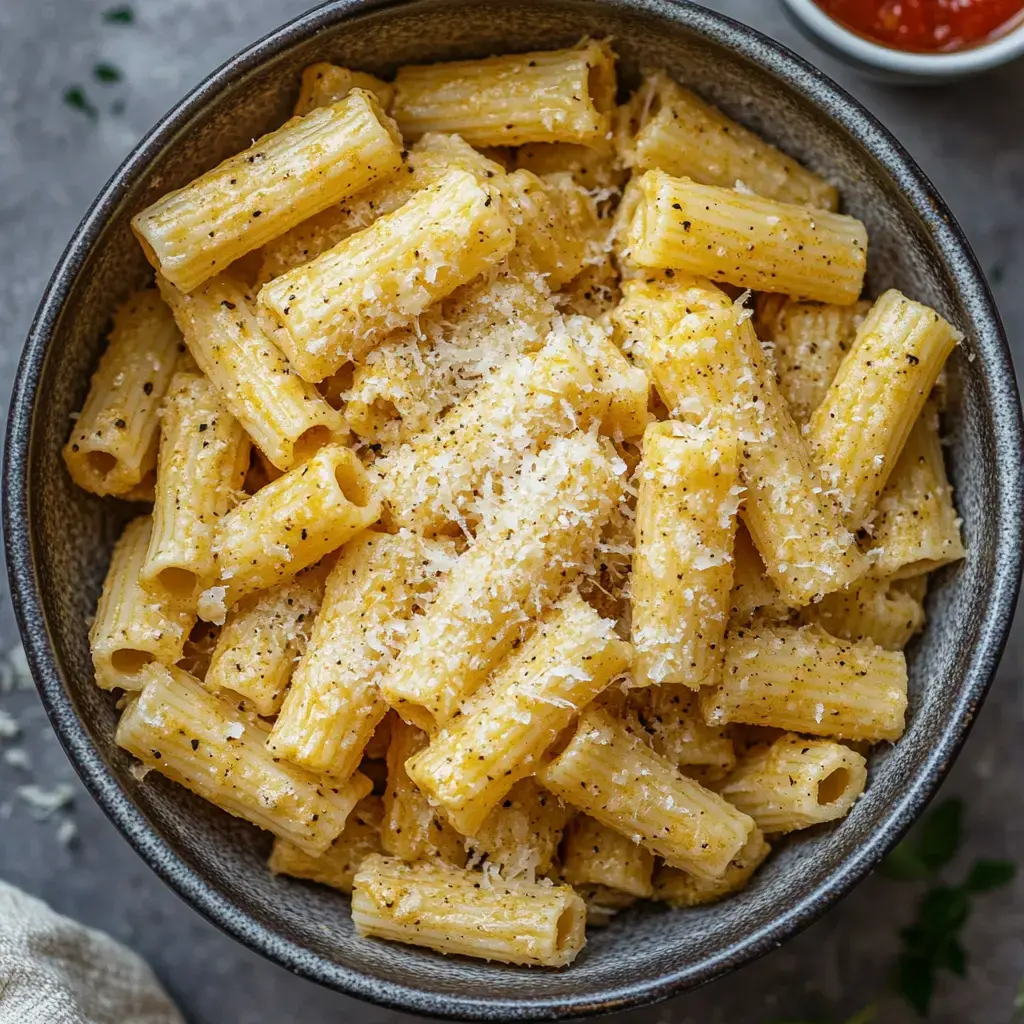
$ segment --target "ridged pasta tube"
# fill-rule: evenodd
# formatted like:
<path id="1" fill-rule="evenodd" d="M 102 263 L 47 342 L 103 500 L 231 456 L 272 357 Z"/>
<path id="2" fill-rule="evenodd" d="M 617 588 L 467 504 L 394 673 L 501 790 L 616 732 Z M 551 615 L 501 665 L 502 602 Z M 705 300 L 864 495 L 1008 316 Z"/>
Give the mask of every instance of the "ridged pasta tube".
<path id="1" fill-rule="evenodd" d="M 304 463 L 264 487 L 219 520 L 215 543 L 219 574 L 218 582 L 202 593 L 199 610 L 202 618 L 221 623 L 226 609 L 243 597 L 290 579 L 378 520 L 381 509 L 366 472 L 352 451 L 339 445 L 327 445 Z"/>
<path id="2" fill-rule="evenodd" d="M 431 731 L 450 720 L 462 701 L 478 688 L 490 670 L 512 649 L 526 623 L 540 615 L 589 562 L 601 528 L 622 495 L 624 464 L 593 438 L 580 433 L 555 440 L 540 455 L 527 457 L 516 481 L 507 490 L 493 516 L 481 527 L 472 546 L 460 557 L 425 615 L 419 619 L 407 646 L 381 682 L 382 696 L 405 718 Z"/>
<path id="3" fill-rule="evenodd" d="M 221 275 L 186 295 L 158 276 L 158 283 L 198 367 L 218 390 L 228 408 L 276 469 L 285 470 L 304 459 L 330 440 L 343 440 L 346 434 L 343 416 L 329 406 L 312 385 L 301 379 L 259 325 L 246 285 L 227 275 Z"/>
<path id="4" fill-rule="evenodd" d="M 317 109 L 256 140 L 247 150 L 231 157 L 182 188 L 169 193 L 133 218 L 132 227 L 153 267 L 185 293 L 226 269 L 232 262 L 327 207 L 396 172 L 401 165 L 401 139 L 394 124 L 372 94 L 357 88 L 333 105 Z"/>
<path id="5" fill-rule="evenodd" d="M 829 389 L 809 421 L 808 439 L 822 476 L 842 497 L 849 524 L 859 528 L 877 501 L 947 359 L 962 335 L 932 309 L 906 298 L 896 290 L 888 290 L 876 302 L 859 328 L 852 350 L 846 355 Z"/>
<path id="6" fill-rule="evenodd" d="M 588 41 L 570 49 L 534 52 L 428 65 L 407 65 L 399 68 L 395 81 L 394 115 L 405 137 L 414 139 L 426 131 L 456 132 L 475 146 L 515 146 L 533 142 L 599 143 L 609 133 L 616 89 L 614 55 L 606 42 Z"/>
<path id="7" fill-rule="evenodd" d="M 630 664 L 630 647 L 616 636 L 613 623 L 600 617 L 573 589 L 543 616 L 532 635 L 499 665 L 494 676 L 431 741 L 429 746 L 410 760 L 406 767 L 415 784 L 434 802 L 442 806 L 451 822 L 465 835 L 474 835 L 516 782 L 534 772 L 542 762 L 542 756 L 574 718 L 604 687 Z"/>
<path id="8" fill-rule="evenodd" d="M 300 375 L 315 383 L 336 372 L 347 361 L 360 359 L 389 332 L 412 323 L 427 308 L 496 263 L 514 247 L 516 235 L 499 191 L 468 171 L 454 168 L 437 182 L 420 190 L 404 205 L 305 264 L 263 285 L 258 300 L 278 343 Z"/>
<path id="9" fill-rule="evenodd" d="M 70 475 L 77 485 L 97 495 L 126 495 L 156 469 L 160 406 L 176 368 L 183 342 L 170 311 L 155 289 L 145 289 L 131 296 L 116 308 L 106 349 L 91 380 L 87 397 L 62 453 Z"/>
<path id="10" fill-rule="evenodd" d="M 584 712 L 569 745 L 537 776 L 543 786 L 608 827 L 634 839 L 670 864 L 705 878 L 719 878 L 747 840 L 755 822 L 716 795 L 685 776 L 622 723 L 612 718 L 605 710 L 594 704 Z"/>
<path id="11" fill-rule="evenodd" d="M 863 223 L 852 217 L 793 205 L 671 176 L 655 169 L 644 174 L 639 182 L 640 198 L 628 230 L 628 259 L 643 267 L 677 269 L 744 288 L 776 292 L 799 298 L 842 304 L 855 303 L 863 288 L 868 238 Z"/>
<path id="12" fill-rule="evenodd" d="M 374 854 L 364 860 L 354 880 L 352 915 L 358 934 L 423 946 L 448 954 L 458 954 L 530 966 L 562 967 L 572 962 L 585 944 L 586 907 L 570 886 L 520 881 L 482 883 L 483 874 L 431 860 L 412 864 Z"/>
<path id="13" fill-rule="evenodd" d="M 725 664 L 720 684 L 701 693 L 702 711 L 707 724 L 744 723 L 848 740 L 895 741 L 902 735 L 907 704 L 907 668 L 903 652 L 889 651 L 869 643 L 853 643 L 833 637 L 816 626 L 795 627 L 777 626 L 734 630 L 727 636 Z"/>
<path id="14" fill-rule="evenodd" d="M 115 742 L 143 763 L 233 815 L 268 830 L 314 855 L 324 852 L 340 832 L 355 804 L 370 793 L 372 782 L 358 772 L 342 787 L 275 758 L 264 747 L 265 732 L 231 704 L 205 691 L 200 683 L 182 670 L 153 664 L 142 670 L 143 688 L 124 710 L 117 727 Z"/>

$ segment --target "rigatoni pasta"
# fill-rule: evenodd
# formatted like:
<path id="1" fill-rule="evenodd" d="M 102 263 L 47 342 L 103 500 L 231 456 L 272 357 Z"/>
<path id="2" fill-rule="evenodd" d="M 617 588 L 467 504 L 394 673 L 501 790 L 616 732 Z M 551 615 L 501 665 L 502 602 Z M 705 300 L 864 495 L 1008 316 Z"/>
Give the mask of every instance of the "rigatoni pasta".
<path id="1" fill-rule="evenodd" d="M 769 302 L 759 304 L 758 313 L 755 318 L 760 336 L 771 343 L 780 390 L 797 424 L 803 427 L 823 399 L 845 355 L 853 345 L 857 331 L 871 307 L 870 302 L 860 301 L 848 306 L 797 302 L 786 300 L 768 311 L 770 300 L 780 297 L 769 296 Z"/>
<path id="2" fill-rule="evenodd" d="M 380 828 L 383 812 L 381 798 L 372 795 L 363 798 L 352 810 L 341 833 L 336 837 L 326 851 L 316 856 L 311 855 L 286 839 L 275 838 L 267 868 L 274 874 L 283 874 L 312 881 L 335 888 L 346 893 L 351 893 L 355 875 L 364 859 L 371 854 L 381 853 Z"/>
<path id="3" fill-rule="evenodd" d="M 201 374 L 179 373 L 171 380 L 161 416 L 161 433 L 154 502 L 152 536 L 140 579 L 145 586 L 168 592 L 191 605 L 197 602 L 200 592 L 213 582 L 217 572 L 214 541 L 218 520 L 237 504 L 249 466 L 250 442 L 242 427 L 226 407 L 209 381 Z"/>
<path id="4" fill-rule="evenodd" d="M 704 878 L 718 878 L 743 846 L 754 826 L 753 821 L 714 793 L 682 775 L 669 761 L 659 755 L 623 724 L 595 705 L 585 711 L 569 744 L 538 776 L 543 785 L 567 802 L 612 829 L 630 835 L 668 863 Z"/>
<path id="5" fill-rule="evenodd" d="M 837 214 L 837 189 L 658 71 L 616 111 L 615 57 L 608 42 L 587 40 L 567 49 L 398 69 L 394 82 L 321 61 L 304 69 L 293 119 L 134 220 L 157 281 L 117 307 L 109 343 L 63 453 L 70 476 L 92 493 L 154 503 L 118 540 L 88 634 L 98 686 L 122 692 L 116 741 L 149 769 L 275 835 L 268 870 L 348 893 L 358 934 L 539 968 L 567 966 L 584 946 L 584 925 L 607 925 L 642 898 L 690 909 L 740 892 L 771 851 L 765 837 L 842 819 L 867 787 L 871 744 L 899 740 L 910 709 L 905 645 L 924 627 L 928 572 L 965 555 L 939 433 L 940 372 L 958 333 L 932 310 L 892 290 L 873 303 L 862 296 L 867 240 L 861 221 Z"/>
<path id="6" fill-rule="evenodd" d="M 399 132 L 372 94 L 356 88 L 337 103 L 317 109 L 256 140 L 248 150 L 230 158 L 181 189 L 171 192 L 133 218 L 132 227 L 152 265 L 170 282 L 186 293 L 227 268 L 234 261 L 324 208 L 396 172 L 402 163 Z"/>
<path id="7" fill-rule="evenodd" d="M 427 308 L 502 259 L 515 245 L 515 229 L 505 212 L 500 192 L 466 170 L 452 169 L 440 181 L 419 191 L 403 206 L 304 265 L 291 270 L 263 286 L 258 300 L 270 323 L 273 336 L 302 378 L 315 383 L 337 371 L 345 362 L 363 356 L 387 333 L 410 323 Z"/>
<path id="8" fill-rule="evenodd" d="M 557 967 L 571 963 L 585 943 L 586 906 L 570 886 L 514 881 L 480 885 L 478 873 L 432 860 L 410 864 L 391 858 L 373 855 L 365 859 L 354 880 L 352 905 L 354 925 L 360 934 L 427 946 L 445 953 L 458 953 L 517 964 Z"/>
<path id="9" fill-rule="evenodd" d="M 341 414 L 330 407 L 313 386 L 301 379 L 259 325 L 247 287 L 229 275 L 221 275 L 186 295 L 161 277 L 157 280 L 198 367 L 219 392 L 227 406 L 274 468 L 285 470 L 331 440 L 343 440 L 347 432 Z"/>
<path id="10" fill-rule="evenodd" d="M 965 551 L 960 534 L 961 522 L 953 503 L 953 490 L 946 473 L 940 437 L 937 408 L 929 402 L 914 426 L 874 510 L 874 516 L 866 530 L 871 576 L 884 579 L 905 579 L 932 571 L 964 557 Z"/>
<path id="11" fill-rule="evenodd" d="M 154 288 L 135 293 L 116 309 L 106 349 L 91 380 L 87 397 L 62 453 L 71 477 L 78 486 L 99 495 L 126 495 L 156 469 L 160 405 L 177 366 L 183 343 L 170 311 Z"/>
<path id="12" fill-rule="evenodd" d="M 766 198 L 831 211 L 838 208 L 838 193 L 835 187 L 671 79 L 662 70 L 648 75 L 621 113 L 616 135 L 623 164 L 639 172 L 655 169 L 704 184 L 730 188 L 742 186 Z"/>
<path id="13" fill-rule="evenodd" d="M 210 621 L 222 622 L 227 608 L 243 597 L 287 580 L 333 551 L 378 520 L 381 508 L 365 469 L 351 450 L 339 445 L 327 445 L 306 461 L 267 485 L 219 520 L 215 540 L 219 578 L 200 595 L 199 616 Z"/>
<path id="14" fill-rule="evenodd" d="M 397 70 L 393 113 L 404 136 L 414 139 L 426 131 L 455 132 L 476 146 L 499 146 L 541 142 L 598 143 L 609 133 L 616 89 L 614 56 L 608 43 L 589 41 L 574 48 L 429 65 L 406 65 Z"/>
<path id="15" fill-rule="evenodd" d="M 179 669 L 151 663 L 141 671 L 142 685 L 138 695 L 132 698 L 118 722 L 116 742 L 143 763 L 236 816 L 244 818 L 314 855 L 324 852 L 343 828 L 354 805 L 371 791 L 370 779 L 357 773 L 343 785 L 324 783 L 319 777 L 273 757 L 265 748 L 263 729 L 229 703 L 206 692 L 198 681 Z"/>
<path id="16" fill-rule="evenodd" d="M 444 809 L 449 819 L 464 835 L 475 835 L 489 814 L 518 780 L 534 772 L 561 731 L 630 663 L 630 647 L 616 637 L 612 623 L 602 618 L 573 590 L 541 618 L 535 632 L 507 658 L 488 686 L 462 708 L 461 713 L 406 765 L 417 786 Z"/>
<path id="17" fill-rule="evenodd" d="M 644 435 L 636 518 L 636 543 L 631 584 L 633 669 L 637 685 L 684 683 L 694 689 L 715 683 L 720 668 L 732 580 L 732 554 L 739 502 L 738 439 L 732 432 L 688 427 L 671 421 L 650 425 Z"/>
<path id="18" fill-rule="evenodd" d="M 725 662 L 721 683 L 701 693 L 703 715 L 709 724 L 741 723 L 774 727 L 813 735 L 874 742 L 898 739 L 904 731 L 907 702 L 907 668 L 903 652 L 889 651 L 870 643 L 853 643 L 833 637 L 819 627 L 766 626 L 732 631 L 726 638 Z"/>
<path id="19" fill-rule="evenodd" d="M 562 852 L 562 877 L 575 887 L 600 886 L 640 898 L 651 897 L 654 856 L 634 839 L 604 825 L 586 814 L 578 814 L 568 826 Z"/>
<path id="20" fill-rule="evenodd" d="M 388 110 L 393 100 L 394 92 L 393 86 L 370 74 L 351 70 L 326 62 L 317 62 L 304 69 L 301 78 L 299 95 L 293 111 L 294 116 L 302 117 L 320 107 L 329 106 L 347 97 L 352 90 L 357 88 L 373 94 L 384 111 Z"/>
<path id="21" fill-rule="evenodd" d="M 801 207 L 669 175 L 657 169 L 644 174 L 639 182 L 639 201 L 628 232 L 629 259 L 643 267 L 677 269 L 741 287 L 777 292 L 798 298 L 851 305 L 862 291 L 866 264 L 867 237 L 864 225 L 853 217 Z"/>
<path id="22" fill-rule="evenodd" d="M 195 621 L 195 611 L 169 591 L 149 591 L 142 586 L 141 576 L 152 534 L 152 517 L 142 516 L 130 522 L 125 528 L 114 549 L 89 635 L 96 684 L 106 689 L 137 690 L 142 684 L 141 671 L 150 662 L 173 665 L 182 657 L 184 646 Z"/>
<path id="23" fill-rule="evenodd" d="M 880 495 L 946 361 L 959 339 L 959 332 L 934 311 L 892 289 L 878 299 L 859 328 L 856 339 L 824 397 L 810 419 L 808 437 L 823 478 L 841 495 L 848 522 L 859 528 Z"/>
<path id="24" fill-rule="evenodd" d="M 322 575 L 313 570 L 297 578 L 239 601 L 228 615 L 214 648 L 203 683 L 207 689 L 227 695 L 238 694 L 251 704 L 256 713 L 264 717 L 276 715 L 279 711 L 296 663 L 304 653 L 321 600 L 324 587 Z"/>
<path id="25" fill-rule="evenodd" d="M 267 744 L 275 753 L 307 768 L 345 779 L 353 772 L 387 708 L 378 691 L 379 674 L 404 644 L 417 603 L 426 599 L 433 584 L 455 557 L 451 546 L 403 530 L 394 535 L 370 530 L 357 536 L 342 548 L 327 580 L 323 602 L 312 628 L 310 640 L 294 671 L 292 682 Z"/>
<path id="26" fill-rule="evenodd" d="M 456 136 L 428 133 L 413 145 L 403 159 L 403 165 L 399 172 L 326 209 L 265 244 L 259 249 L 260 265 L 256 283 L 260 286 L 293 268 L 309 262 L 355 233 L 368 227 L 383 215 L 394 212 L 423 188 L 439 180 L 450 169 L 456 167 L 469 171 L 484 179 L 491 179 L 502 173 L 502 168 Z"/>
<path id="27" fill-rule="evenodd" d="M 839 743 L 830 740 L 808 739 L 788 732 L 765 748 L 752 750 L 743 757 L 732 774 L 718 788 L 718 792 L 735 806 L 752 817 L 763 832 L 771 834 L 784 833 L 844 817 L 864 790 L 867 776 L 865 759 L 861 754 Z"/>

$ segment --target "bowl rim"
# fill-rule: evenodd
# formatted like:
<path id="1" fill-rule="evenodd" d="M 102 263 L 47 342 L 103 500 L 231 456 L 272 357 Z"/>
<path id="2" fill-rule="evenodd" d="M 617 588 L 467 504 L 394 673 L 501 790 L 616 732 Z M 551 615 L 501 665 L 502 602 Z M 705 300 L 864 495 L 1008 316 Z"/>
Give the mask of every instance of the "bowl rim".
<path id="1" fill-rule="evenodd" d="M 642 9 L 654 16 L 678 22 L 707 42 L 732 50 L 787 84 L 810 106 L 849 134 L 902 190 L 946 260 L 948 271 L 957 279 L 971 321 L 988 340 L 986 384 L 992 396 L 998 515 L 995 539 L 996 572 L 959 701 L 929 757 L 872 836 L 799 903 L 781 910 L 771 924 L 742 938 L 713 957 L 680 966 L 653 979 L 630 982 L 608 991 L 516 1000 L 444 995 L 410 984 L 380 979 L 325 958 L 286 938 L 224 898 L 162 840 L 118 782 L 93 743 L 64 686 L 47 630 L 30 515 L 29 477 L 38 391 L 55 327 L 83 265 L 129 187 L 176 134 L 220 91 L 293 45 L 306 41 L 326 27 L 359 15 L 400 10 L 421 0 L 330 0 L 279 27 L 230 58 L 187 94 L 147 133 L 109 179 L 79 224 L 54 270 L 29 331 L 13 388 L 3 464 L 3 526 L 12 600 L 27 658 L 49 719 L 75 769 L 98 804 L 147 864 L 187 903 L 236 940 L 303 977 L 387 1008 L 458 1020 L 554 1020 L 599 1014 L 655 1002 L 712 980 L 763 955 L 806 926 L 848 893 L 904 834 L 934 794 L 950 766 L 993 679 L 1011 624 L 1021 575 L 1024 478 L 1021 409 L 1008 345 L 987 283 L 968 242 L 940 196 L 900 143 L 855 99 L 803 58 L 748 26 L 684 0 L 600 0 L 605 8 Z"/>
<path id="2" fill-rule="evenodd" d="M 890 73 L 914 76 L 926 81 L 930 79 L 945 80 L 952 76 L 968 75 L 994 68 L 1024 55 L 1024 18 L 1017 16 L 1018 22 L 1002 34 L 961 50 L 949 52 L 918 52 L 902 50 L 876 42 L 854 31 L 825 11 L 813 0 L 781 0 L 789 13 L 801 22 L 825 44 L 859 63 Z"/>

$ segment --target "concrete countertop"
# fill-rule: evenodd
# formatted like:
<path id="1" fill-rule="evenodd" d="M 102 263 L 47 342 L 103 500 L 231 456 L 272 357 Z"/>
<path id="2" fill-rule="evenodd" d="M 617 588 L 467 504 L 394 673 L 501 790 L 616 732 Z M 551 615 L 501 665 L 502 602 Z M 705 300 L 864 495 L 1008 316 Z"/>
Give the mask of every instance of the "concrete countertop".
<path id="1" fill-rule="evenodd" d="M 309 6 L 297 0 L 134 0 L 135 24 L 111 24 L 101 16 L 114 0 L 4 0 L 0 7 L 0 397 L 3 413 L 23 338 L 49 273 L 73 229 L 104 181 L 139 138 L 173 102 L 233 52 Z M 6 592 L 0 610 L 0 705 L 20 722 L 21 737 L 0 741 L 0 877 L 48 900 L 56 909 L 113 934 L 146 956 L 193 1024 L 310 1024 L 347 1019 L 365 1023 L 413 1019 L 353 1001 L 291 976 L 219 933 L 165 888 L 115 831 L 79 784 L 49 727 L 25 670 Z M 802 39 L 769 0 L 718 0 L 708 5 L 759 28 L 810 58 L 864 102 L 900 138 L 947 198 L 989 275 L 1020 366 L 1024 361 L 1024 162 L 1024 62 L 970 82 L 927 90 L 898 90 L 872 85 L 839 66 Z M 745 970 L 675 1001 L 615 1017 L 638 1024 L 758 1024 L 801 1017 L 840 1021 L 882 992 L 920 889 L 874 877 L 804 934 Z M 957 867 L 979 856 L 1019 858 L 1024 848 L 1020 778 L 1024 777 L 1022 674 L 1024 636 L 1013 634 L 993 691 L 943 792 L 967 797 L 965 844 Z M 1024 878 L 987 899 L 968 924 L 964 943 L 972 960 L 968 979 L 941 982 L 931 1020 L 940 1024 L 1009 1023 L 1024 968 Z M 60 805 L 46 817 L 14 794 L 21 785 L 38 785 Z M 79 82 L 102 112 L 96 121 L 66 104 L 64 90 Z M 888 996 L 877 1019 L 887 1024 L 918 1019 L 900 1000 Z M 92 68 L 102 61 L 122 69 L 123 82 L 97 85 Z"/>

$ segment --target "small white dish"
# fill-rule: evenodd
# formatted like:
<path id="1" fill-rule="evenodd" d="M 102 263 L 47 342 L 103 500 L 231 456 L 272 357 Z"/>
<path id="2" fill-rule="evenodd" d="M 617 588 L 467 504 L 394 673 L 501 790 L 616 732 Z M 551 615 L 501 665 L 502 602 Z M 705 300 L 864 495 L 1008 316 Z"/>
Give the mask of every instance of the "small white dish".
<path id="1" fill-rule="evenodd" d="M 895 84 L 918 85 L 941 84 L 978 74 L 1024 56 L 1024 17 L 1008 30 L 991 39 L 961 50 L 945 53 L 908 52 L 874 42 L 847 28 L 827 13 L 813 0 L 782 0 L 783 7 L 803 32 L 813 41 L 834 56 L 868 76 Z"/>

